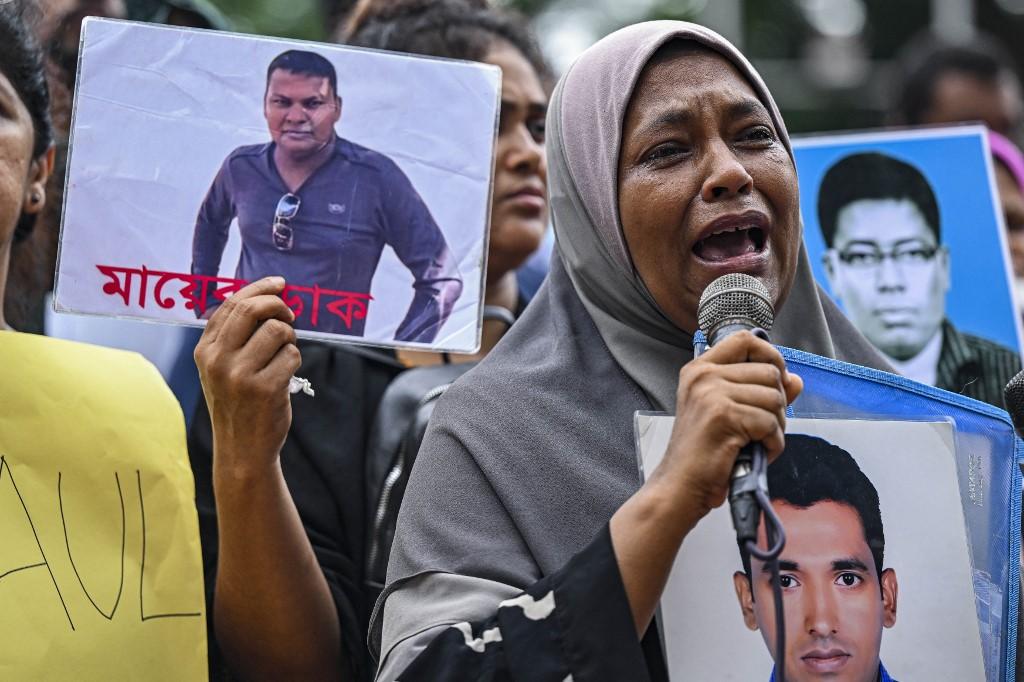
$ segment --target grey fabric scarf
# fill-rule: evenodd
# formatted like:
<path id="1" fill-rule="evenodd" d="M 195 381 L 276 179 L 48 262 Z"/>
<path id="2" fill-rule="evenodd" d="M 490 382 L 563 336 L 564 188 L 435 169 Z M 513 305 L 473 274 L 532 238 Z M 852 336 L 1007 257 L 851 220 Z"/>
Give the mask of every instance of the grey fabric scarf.
<path id="1" fill-rule="evenodd" d="M 548 120 L 549 191 L 559 252 L 574 285 L 615 359 L 661 409 L 674 411 L 677 370 L 692 358 L 692 336 L 666 318 L 634 269 L 620 225 L 617 195 L 617 171 L 623 120 L 636 83 L 645 65 L 660 47 L 673 40 L 692 40 L 724 56 L 744 75 L 771 116 L 778 135 L 793 158 L 787 130 L 771 94 L 746 58 L 721 36 L 701 26 L 675 21 L 658 21 L 634 25 L 614 33 L 590 48 L 573 66 L 556 88 Z M 776 343 L 828 357 L 885 369 L 886 364 L 814 282 L 805 247 L 801 244 L 798 267 L 790 294 L 777 313 L 771 340 Z"/>
<path id="2" fill-rule="evenodd" d="M 618 220 L 616 171 L 622 119 L 639 73 L 659 46 L 674 38 L 697 40 L 727 56 L 747 76 L 773 115 L 780 136 L 789 146 L 782 120 L 758 76 L 730 44 L 704 28 L 680 22 L 654 22 L 623 29 L 590 48 L 560 81 L 548 116 L 551 201 L 559 251 L 545 284 L 517 323 L 488 356 L 452 386 L 435 408 L 404 498 L 388 570 L 388 582 L 372 617 L 370 645 L 382 658 L 381 678 L 391 679 L 448 623 L 483 620 L 493 615 L 498 603 L 558 569 L 589 543 L 640 484 L 633 434 L 634 412 L 656 407 L 673 411 L 678 369 L 692 358 L 691 337 L 668 321 L 651 299 L 631 265 Z M 802 251 L 796 279 L 773 332 L 777 341 L 815 353 L 880 368 L 885 364 L 814 284 L 806 255 Z M 638 647 L 635 679 L 645 679 Z"/>

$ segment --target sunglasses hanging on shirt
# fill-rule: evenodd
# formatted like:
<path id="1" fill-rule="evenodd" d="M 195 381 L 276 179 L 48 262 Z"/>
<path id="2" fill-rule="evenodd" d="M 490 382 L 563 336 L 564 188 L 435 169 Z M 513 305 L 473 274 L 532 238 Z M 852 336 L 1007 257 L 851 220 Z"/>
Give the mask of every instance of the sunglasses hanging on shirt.
<path id="1" fill-rule="evenodd" d="M 297 213 L 301 204 L 301 200 L 296 194 L 286 193 L 279 201 L 276 208 L 272 229 L 272 240 L 275 248 L 281 251 L 291 251 L 294 243 L 294 230 L 289 224 Z"/>

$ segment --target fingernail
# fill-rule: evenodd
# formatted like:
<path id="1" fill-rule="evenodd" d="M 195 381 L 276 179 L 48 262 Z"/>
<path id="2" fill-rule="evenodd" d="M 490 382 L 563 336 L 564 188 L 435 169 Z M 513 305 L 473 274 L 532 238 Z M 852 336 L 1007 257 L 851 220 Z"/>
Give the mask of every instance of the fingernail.
<path id="1" fill-rule="evenodd" d="M 284 286 L 285 282 L 284 278 L 280 276 L 272 276 L 268 278 L 269 283 L 279 286 Z"/>

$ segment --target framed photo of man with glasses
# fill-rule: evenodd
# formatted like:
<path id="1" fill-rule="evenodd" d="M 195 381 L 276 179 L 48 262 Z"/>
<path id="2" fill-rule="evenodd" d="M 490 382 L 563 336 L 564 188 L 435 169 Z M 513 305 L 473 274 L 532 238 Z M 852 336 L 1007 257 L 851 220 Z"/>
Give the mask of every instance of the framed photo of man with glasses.
<path id="1" fill-rule="evenodd" d="M 105 20 L 88 20 L 84 32 L 55 303 L 56 310 L 199 324 L 245 283 L 270 275 L 285 277 L 284 299 L 296 316 L 294 327 L 305 337 L 336 336 L 343 341 L 471 353 L 479 343 L 493 151 L 500 93 L 500 70 L 492 66 L 282 40 Z"/>
<path id="2" fill-rule="evenodd" d="M 806 242 L 817 279 L 857 327 L 887 359 L 896 371 L 914 380 L 1002 406 L 1002 389 L 1021 366 L 1021 325 L 1014 303 L 1008 252 L 984 128 L 976 125 L 946 128 L 807 137 L 795 141 Z"/>

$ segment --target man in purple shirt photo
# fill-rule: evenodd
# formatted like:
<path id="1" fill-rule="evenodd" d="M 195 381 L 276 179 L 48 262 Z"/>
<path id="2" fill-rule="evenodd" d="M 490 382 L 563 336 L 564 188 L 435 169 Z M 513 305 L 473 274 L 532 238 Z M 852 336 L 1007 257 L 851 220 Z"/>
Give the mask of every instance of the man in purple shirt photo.
<path id="1" fill-rule="evenodd" d="M 877 491 L 849 453 L 823 439 L 802 434 L 786 434 L 785 452 L 768 467 L 768 491 L 786 534 L 786 543 L 779 561 L 785 620 L 785 677 L 788 682 L 827 680 L 835 682 L 894 682 L 879 659 L 883 628 L 891 628 L 896 622 L 898 585 L 894 569 L 883 568 L 884 535 Z M 744 621 L 749 630 L 759 630 L 771 655 L 775 656 L 775 622 L 770 570 L 759 561 L 752 561 L 749 553 L 741 552 L 744 570 L 736 572 L 732 578 Z M 765 547 L 764 525 L 759 531 L 759 543 Z"/>
<path id="2" fill-rule="evenodd" d="M 296 329 L 363 336 L 370 285 L 385 246 L 390 246 L 413 276 L 414 298 L 393 338 L 398 342 L 432 342 L 461 294 L 462 284 L 453 253 L 423 200 L 398 165 L 385 155 L 339 137 L 335 130 L 343 109 L 335 69 L 327 59 L 310 51 L 289 50 L 276 57 L 268 67 L 263 109 L 271 138 L 270 143 L 242 146 L 230 153 L 218 172 L 199 211 L 194 232 L 192 274 L 217 277 L 231 224 L 237 218 L 242 245 L 234 278 L 249 281 L 280 274 L 294 290 L 284 296 L 296 312 Z M 222 301 L 211 285 L 206 289 L 204 318 Z M 375 300 L 375 306 L 389 307 L 388 300 Z"/>

